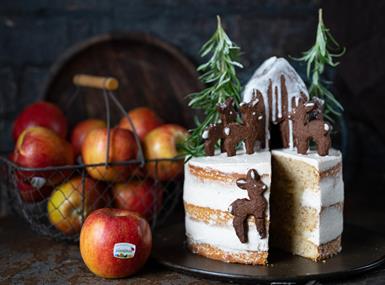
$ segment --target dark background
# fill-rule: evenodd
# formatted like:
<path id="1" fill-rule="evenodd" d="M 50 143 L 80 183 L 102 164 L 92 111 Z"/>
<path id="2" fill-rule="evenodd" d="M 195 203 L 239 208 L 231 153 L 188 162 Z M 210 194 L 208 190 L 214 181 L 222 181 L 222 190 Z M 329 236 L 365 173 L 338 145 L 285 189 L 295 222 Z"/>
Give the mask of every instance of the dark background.
<path id="1" fill-rule="evenodd" d="M 41 93 L 53 63 L 66 49 L 92 36 L 112 31 L 137 31 L 150 33 L 176 46 L 196 64 L 201 62 L 198 53 L 199 48 L 215 29 L 215 15 L 220 14 L 230 37 L 241 46 L 243 53 L 242 62 L 246 68 L 238 73 L 244 84 L 255 68 L 265 59 L 273 55 L 282 56 L 297 56 L 312 45 L 314 40 L 318 8 L 323 6 L 325 24 L 330 27 L 338 42 L 347 48 L 347 52 L 333 74 L 336 93 L 345 108 L 344 118 L 346 123 L 344 173 L 348 212 L 364 205 L 382 205 L 385 197 L 385 128 L 383 124 L 385 120 L 385 66 L 385 16 L 385 1 L 272 1 L 246 1 L 192 0 L 184 1 L 170 0 L 166 1 L 142 0 L 124 1 L 120 0 L 106 1 L 77 0 L 69 1 L 35 0 L 1 0 L 0 8 L 0 149 L 10 148 L 10 124 L 22 107 L 34 101 Z M 296 65 L 302 75 L 305 68 Z"/>

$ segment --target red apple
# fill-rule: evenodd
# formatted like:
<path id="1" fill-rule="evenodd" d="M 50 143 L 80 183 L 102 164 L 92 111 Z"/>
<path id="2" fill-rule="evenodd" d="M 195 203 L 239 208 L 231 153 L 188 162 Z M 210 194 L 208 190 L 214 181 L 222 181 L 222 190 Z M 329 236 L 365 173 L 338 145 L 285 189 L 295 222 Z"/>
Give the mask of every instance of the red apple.
<path id="1" fill-rule="evenodd" d="M 83 190 L 82 177 L 75 177 L 68 181 L 56 187 L 56 188 L 52 193 L 47 205 L 48 215 L 49 221 L 59 230 L 65 234 L 68 235 L 79 233 L 82 225 L 83 219 L 87 217 L 94 210 L 105 207 L 109 201 L 107 192 L 102 184 L 90 178 L 85 178 L 84 188 Z"/>
<path id="2" fill-rule="evenodd" d="M 188 133 L 186 129 L 178 125 L 172 124 L 166 124 L 151 131 L 144 139 L 144 147 L 145 157 L 150 160 L 159 159 L 172 159 L 182 154 L 181 153 L 178 148 L 178 144 L 182 143 L 186 138 Z M 179 176 L 183 172 L 184 160 L 180 159 L 175 161 L 170 160 L 154 162 L 147 162 L 147 170 L 150 176 L 161 181 L 170 180 Z"/>
<path id="3" fill-rule="evenodd" d="M 162 121 L 157 115 L 154 111 L 149 108 L 145 107 L 139 107 L 130 111 L 128 114 L 131 120 L 140 139 L 143 140 L 146 135 L 152 130 L 156 128 L 162 124 Z M 123 117 L 119 123 L 119 127 L 133 131 L 132 127 L 127 117 Z"/>
<path id="4" fill-rule="evenodd" d="M 55 105 L 51 103 L 42 101 L 30 105 L 25 108 L 17 118 L 14 123 L 12 133 L 13 139 L 16 141 L 20 134 L 26 129 L 30 127 L 37 126 L 45 127 L 52 130 L 57 133 L 60 137 L 65 138 L 67 134 L 67 127 L 68 125 L 67 120 L 62 111 Z"/>
<path id="5" fill-rule="evenodd" d="M 29 182 L 25 182 L 18 177 L 17 178 L 17 188 L 19 192 L 21 199 L 26 203 L 35 203 L 41 201 L 45 199 L 49 196 L 53 189 L 53 187 L 48 185 L 47 185 L 40 187 L 34 185 Z"/>
<path id="6" fill-rule="evenodd" d="M 35 182 L 33 186 L 27 179 L 27 182 L 24 182 L 21 176 L 23 176 L 24 175 L 20 174 L 17 170 L 15 179 L 16 187 L 22 200 L 23 201 L 27 203 L 32 203 L 41 201 L 48 197 L 52 191 L 53 188 L 49 186 L 37 187 L 36 183 Z M 13 162 L 14 162 L 14 152 L 12 152 L 8 155 L 8 159 Z"/>
<path id="7" fill-rule="evenodd" d="M 139 214 L 148 220 L 152 219 L 152 215 L 160 210 L 162 204 L 163 190 L 159 185 L 155 184 L 152 180 L 147 179 L 145 180 L 131 180 L 130 182 L 117 184 L 112 189 L 114 204 L 116 208 L 124 209 L 135 212 Z"/>
<path id="8" fill-rule="evenodd" d="M 126 210 L 103 208 L 95 211 L 88 216 L 81 230 L 80 239 L 80 251 L 82 258 L 89 270 L 98 276 L 105 278 L 120 278 L 127 277 L 137 272 L 144 264 L 147 260 L 150 254 L 152 246 L 152 237 L 151 230 L 146 220 L 134 213 Z"/>
<path id="9" fill-rule="evenodd" d="M 102 120 L 98 119 L 90 119 L 79 122 L 76 126 L 75 126 L 72 132 L 71 138 L 71 142 L 73 146 L 75 154 L 75 157 L 79 155 L 81 151 L 81 147 L 86 137 L 89 132 L 95 129 L 101 128 L 105 128 L 106 127 L 106 123 Z"/>
<path id="10" fill-rule="evenodd" d="M 110 132 L 109 159 L 108 162 L 120 162 L 135 159 L 137 155 L 137 146 L 133 134 L 129 130 L 117 128 L 113 128 Z M 107 128 L 100 128 L 91 131 L 86 137 L 82 146 L 82 156 L 84 164 L 93 164 L 104 163 L 106 162 L 107 142 Z M 127 165 L 105 166 L 101 166 L 87 167 L 87 170 L 90 176 L 96 179 L 106 181 L 123 181 L 133 170 L 135 166 L 131 165 Z"/>
<path id="11" fill-rule="evenodd" d="M 12 158 L 17 165 L 28 168 L 44 168 L 54 166 L 70 165 L 74 163 L 74 158 L 72 146 L 53 131 L 42 127 L 32 127 L 25 130 L 18 138 Z M 22 197 L 30 196 L 30 199 L 25 200 L 29 202 L 35 202 L 44 198 L 48 192 L 43 187 L 51 187 L 55 186 L 64 180 L 69 175 L 69 171 L 47 170 L 21 170 L 17 172 L 18 181 L 22 193 Z M 35 192 L 39 188 L 41 193 Z M 33 186 L 28 188 L 28 185 Z M 32 193 L 27 194 L 28 191 Z M 22 185 L 23 183 L 27 185 Z"/>

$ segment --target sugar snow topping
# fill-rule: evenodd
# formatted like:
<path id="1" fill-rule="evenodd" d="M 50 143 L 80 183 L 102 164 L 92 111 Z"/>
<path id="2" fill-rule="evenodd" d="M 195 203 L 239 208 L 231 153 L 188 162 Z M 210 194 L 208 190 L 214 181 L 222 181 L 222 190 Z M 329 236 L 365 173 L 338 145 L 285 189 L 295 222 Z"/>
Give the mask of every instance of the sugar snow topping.
<path id="1" fill-rule="evenodd" d="M 278 107 L 276 108 L 272 108 L 272 121 L 275 122 L 278 118 L 282 117 L 282 103 L 280 93 L 281 95 L 281 76 L 284 75 L 286 80 L 286 87 L 288 95 L 288 106 L 291 106 L 291 97 L 298 96 L 302 93 L 308 98 L 309 97 L 307 89 L 302 79 L 285 58 L 278 58 L 274 56 L 268 59 L 256 70 L 246 86 L 243 95 L 243 102 L 250 102 L 254 89 L 258 90 L 264 95 L 265 104 L 269 102 L 267 96 L 270 80 L 272 83 L 273 93 L 274 95 L 271 99 L 271 104 Z M 278 92 L 278 94 L 274 93 Z"/>
<path id="2" fill-rule="evenodd" d="M 256 70 L 246 86 L 243 95 L 243 102 L 250 102 L 254 92 L 257 90 L 262 93 L 265 106 L 266 123 L 266 143 L 269 139 L 269 126 L 270 122 L 276 124 L 284 122 L 287 126 L 287 139 L 288 147 L 293 147 L 292 123 L 288 116 L 292 109 L 292 98 L 298 98 L 301 96 L 309 98 L 308 91 L 302 79 L 285 58 L 278 58 L 274 56 L 268 59 Z"/>

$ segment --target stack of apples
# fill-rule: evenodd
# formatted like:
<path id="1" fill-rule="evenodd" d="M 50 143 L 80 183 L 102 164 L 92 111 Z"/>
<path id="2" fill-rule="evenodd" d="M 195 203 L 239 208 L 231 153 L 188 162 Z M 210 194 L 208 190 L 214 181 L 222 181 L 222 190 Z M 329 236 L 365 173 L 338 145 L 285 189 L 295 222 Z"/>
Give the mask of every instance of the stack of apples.
<path id="1" fill-rule="evenodd" d="M 83 220 L 87 216 L 81 235 L 81 253 L 86 264 L 95 274 L 105 277 L 117 277 L 131 274 L 137 270 L 124 271 L 125 258 L 113 256 L 111 260 L 111 271 L 103 272 L 93 260 L 91 248 L 97 248 L 99 244 L 115 246 L 114 240 L 123 238 L 113 232 L 123 233 L 117 227 L 122 228 L 122 224 L 127 224 L 127 236 L 137 238 L 131 244 L 131 249 L 136 247 L 138 261 L 133 262 L 134 257 L 127 259 L 134 264 L 143 264 L 148 257 L 151 246 L 151 232 L 147 222 L 162 208 L 163 190 L 162 182 L 173 180 L 183 173 L 183 160 L 174 160 L 180 153 L 178 146 L 187 136 L 187 130 L 177 124 L 164 124 L 154 111 L 144 106 L 131 110 L 127 117 L 123 117 L 118 125 L 108 130 L 105 121 L 97 119 L 90 119 L 77 123 L 68 137 L 68 121 L 58 106 L 44 101 L 33 104 L 24 109 L 14 122 L 12 136 L 16 143 L 15 148 L 8 158 L 23 169 L 17 168 L 16 174 L 17 186 L 21 200 L 27 203 L 42 203 L 47 201 L 48 218 L 54 227 L 66 235 L 78 234 L 82 230 Z M 73 165 L 77 162 L 85 164 L 87 175 L 82 177 L 73 173 L 71 167 L 56 167 Z M 139 146 L 142 150 L 147 161 L 142 168 L 139 160 Z M 115 250 L 120 254 L 129 248 L 122 246 Z M 120 268 L 113 272 L 114 263 Z M 100 235 L 103 226 L 107 231 Z M 111 206 L 118 209 L 106 209 Z M 138 163 L 126 163 L 136 161 Z"/>
<path id="2" fill-rule="evenodd" d="M 73 205 L 82 206 L 82 196 L 84 192 L 85 208 L 83 214 L 110 204 L 112 198 L 113 205 L 118 208 L 135 211 L 149 220 L 153 213 L 161 208 L 163 191 L 160 182 L 173 180 L 183 172 L 183 160 L 171 160 L 179 155 L 178 144 L 185 139 L 187 132 L 183 127 L 175 124 L 164 124 L 154 111 L 144 106 L 131 110 L 127 117 L 123 117 L 116 127 L 107 130 L 105 121 L 98 119 L 87 119 L 75 125 L 67 142 L 68 122 L 63 113 L 56 105 L 46 102 L 37 102 L 24 109 L 14 122 L 12 135 L 17 144 L 10 158 L 16 165 L 32 169 L 17 171 L 17 184 L 21 199 L 27 203 L 36 203 L 50 197 L 48 207 L 50 220 L 58 229 L 67 234 L 79 232 L 80 228 L 78 216 L 82 209 L 73 210 Z M 65 169 L 53 170 L 43 168 L 76 164 L 75 161 L 85 163 L 88 175 L 83 183 L 80 177 Z M 138 144 L 135 135 L 137 136 L 147 162 L 142 169 L 139 163 L 123 163 L 138 159 Z M 108 144 L 108 160 L 106 164 Z M 110 138 L 107 143 L 108 132 Z"/>

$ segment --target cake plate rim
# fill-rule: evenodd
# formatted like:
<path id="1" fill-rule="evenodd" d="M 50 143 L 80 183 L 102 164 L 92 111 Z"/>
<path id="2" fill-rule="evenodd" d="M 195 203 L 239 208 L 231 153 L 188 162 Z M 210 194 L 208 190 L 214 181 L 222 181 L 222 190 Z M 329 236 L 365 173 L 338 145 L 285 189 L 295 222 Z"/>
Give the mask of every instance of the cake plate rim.
<path id="1" fill-rule="evenodd" d="M 345 270 L 341 270 L 327 273 L 308 273 L 300 275 L 289 276 L 263 275 L 254 274 L 250 275 L 213 271 L 197 266 L 191 266 L 190 259 L 200 260 L 204 263 L 215 264 L 219 265 L 224 268 L 239 267 L 253 267 L 257 271 L 262 268 L 267 268 L 270 266 L 257 266 L 233 264 L 209 259 L 192 253 L 186 248 L 184 235 L 180 236 L 181 228 L 184 232 L 184 224 L 180 223 L 159 229 L 154 235 L 154 248 L 152 254 L 153 259 L 160 264 L 174 271 L 197 277 L 229 282 L 241 282 L 245 283 L 258 281 L 259 282 L 300 282 L 314 280 L 323 280 L 344 279 L 373 270 L 385 263 L 385 237 L 380 233 L 366 229 L 360 226 L 351 224 L 345 224 L 344 231 L 364 232 L 370 236 L 372 242 L 377 242 L 382 239 L 383 240 L 378 257 L 367 263 L 350 268 L 346 266 Z M 314 262 L 305 258 L 281 252 L 281 254 L 288 256 L 292 260 L 300 260 L 322 266 L 323 262 Z M 172 237 L 172 242 L 167 246 L 174 246 L 173 254 L 164 251 L 164 246 L 169 240 L 163 241 L 166 234 Z M 343 256 L 344 252 L 344 247 L 341 253 L 325 261 Z M 183 262 L 175 262 L 175 252 Z M 274 267 L 279 266 L 279 263 L 274 263 Z M 174 234 L 178 231 L 179 235 Z M 349 239 L 349 235 L 345 238 Z"/>

